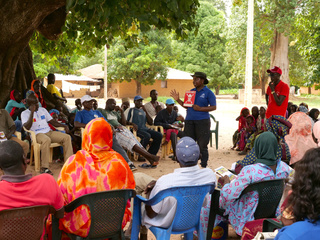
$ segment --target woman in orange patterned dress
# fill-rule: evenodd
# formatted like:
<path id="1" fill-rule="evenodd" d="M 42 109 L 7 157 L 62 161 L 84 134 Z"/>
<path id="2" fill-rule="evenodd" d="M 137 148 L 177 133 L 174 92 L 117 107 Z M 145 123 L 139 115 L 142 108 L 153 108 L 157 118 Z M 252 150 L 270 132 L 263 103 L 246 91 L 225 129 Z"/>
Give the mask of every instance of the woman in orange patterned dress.
<path id="1" fill-rule="evenodd" d="M 66 205 L 75 199 L 86 194 L 102 191 L 120 189 L 135 189 L 135 183 L 133 175 L 128 165 L 121 155 L 112 150 L 112 139 L 113 133 L 110 125 L 102 118 L 96 118 L 87 124 L 83 134 L 82 146 L 83 150 L 79 150 L 75 155 L 73 155 L 67 160 L 62 169 L 58 180 L 58 184 L 62 192 L 64 199 L 64 204 Z M 75 234 L 85 238 L 89 234 L 91 220 L 90 217 L 90 212 L 87 206 L 83 205 L 70 213 L 65 213 L 64 219 L 60 219 L 60 224 L 59 228 L 66 232 Z M 123 228 L 131 218 L 130 201 L 128 203 L 123 220 Z"/>

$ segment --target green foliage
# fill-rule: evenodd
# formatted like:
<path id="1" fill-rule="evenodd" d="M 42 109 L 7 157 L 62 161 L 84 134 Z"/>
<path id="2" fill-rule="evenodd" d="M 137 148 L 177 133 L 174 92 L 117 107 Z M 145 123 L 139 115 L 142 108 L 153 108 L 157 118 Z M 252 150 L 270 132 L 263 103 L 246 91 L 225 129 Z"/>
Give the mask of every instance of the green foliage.
<path id="1" fill-rule="evenodd" d="M 176 68 L 189 72 L 201 71 L 206 73 L 210 81 L 208 87 L 215 87 L 228 85 L 228 79 L 230 75 L 229 73 L 230 67 L 225 60 L 226 47 L 225 47 L 226 39 L 224 35 L 224 30 L 226 26 L 225 18 L 223 13 L 215 8 L 212 3 L 202 1 L 196 17 L 196 23 L 199 24 L 199 34 L 189 34 L 188 40 L 180 41 L 176 41 L 174 44 L 174 48 L 178 50 L 178 55 Z"/>
<path id="2" fill-rule="evenodd" d="M 69 57 L 70 56 L 61 57 L 57 57 L 53 56 L 53 57 L 48 56 L 45 54 L 41 54 L 36 51 L 33 51 L 33 58 L 34 68 L 36 76 L 42 78 L 48 75 L 48 73 L 52 73 L 71 74 L 75 74 L 76 72 L 76 62 L 78 61 L 78 57 L 76 55 Z"/>
<path id="3" fill-rule="evenodd" d="M 238 94 L 239 93 L 239 89 L 231 88 L 233 89 L 220 89 L 219 91 L 219 95 L 228 94 Z"/>
<path id="4" fill-rule="evenodd" d="M 147 32 L 145 41 L 140 41 L 138 44 L 131 48 L 125 48 L 124 42 L 125 41 L 119 38 L 111 45 L 108 51 L 108 81 L 128 81 L 135 80 L 145 85 L 152 84 L 154 83 L 155 79 L 165 80 L 167 73 L 167 66 L 169 63 L 170 59 L 173 59 L 173 54 L 171 44 L 164 31 L 161 31 L 154 29 Z"/>
<path id="5" fill-rule="evenodd" d="M 49 41 L 36 32 L 33 39 L 32 49 L 37 49 L 38 52 L 50 54 L 53 56 L 71 56 L 74 54 L 81 55 L 94 53 L 94 48 L 99 48 L 107 44 L 111 44 L 115 38 L 120 37 L 131 45 L 139 40 L 139 32 L 148 32 L 154 25 L 159 29 L 166 29 L 174 31 L 178 37 L 183 38 L 187 36 L 187 32 L 197 27 L 194 20 L 197 9 L 199 5 L 198 0 L 162 0 L 154 1 L 144 0 L 134 1 L 112 0 L 108 1 L 102 0 L 94 0 L 89 1 L 83 0 L 68 0 L 66 5 L 68 14 L 65 26 L 63 28 L 63 35 L 56 41 Z"/>
<path id="6" fill-rule="evenodd" d="M 320 83 L 320 20 L 319 13 L 320 9 L 320 5 L 319 1 L 310 1 L 305 5 L 303 10 L 297 18 L 295 22 L 292 34 L 294 39 L 295 48 L 306 62 L 301 71 L 304 76 L 304 82 L 306 82 L 308 86 L 312 86 L 314 82 L 315 83 Z"/>

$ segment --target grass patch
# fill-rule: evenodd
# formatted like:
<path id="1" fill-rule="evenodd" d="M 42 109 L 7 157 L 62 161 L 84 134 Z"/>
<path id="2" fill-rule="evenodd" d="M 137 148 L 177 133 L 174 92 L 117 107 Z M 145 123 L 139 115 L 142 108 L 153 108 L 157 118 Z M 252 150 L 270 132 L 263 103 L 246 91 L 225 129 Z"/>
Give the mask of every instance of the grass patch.
<path id="1" fill-rule="evenodd" d="M 319 108 L 320 106 L 320 96 L 318 95 L 307 94 L 303 94 L 300 96 L 296 96 L 292 97 L 292 96 L 289 97 L 289 101 L 294 103 L 295 104 L 299 106 L 299 104 L 303 102 L 307 104 L 308 104 L 309 110 L 312 108 Z"/>
<path id="2" fill-rule="evenodd" d="M 239 93 L 239 89 L 220 89 L 219 92 L 219 96 L 221 93 L 221 95 L 225 94 L 225 95 L 229 94 L 228 95 L 234 94 L 238 94 Z M 213 92 L 215 91 L 213 90 L 212 90 Z"/>

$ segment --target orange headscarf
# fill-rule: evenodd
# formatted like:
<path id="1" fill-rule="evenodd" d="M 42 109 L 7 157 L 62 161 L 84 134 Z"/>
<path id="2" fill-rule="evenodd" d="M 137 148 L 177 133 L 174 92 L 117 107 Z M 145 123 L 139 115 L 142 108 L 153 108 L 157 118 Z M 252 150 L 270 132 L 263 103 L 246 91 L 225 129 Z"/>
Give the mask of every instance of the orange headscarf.
<path id="1" fill-rule="evenodd" d="M 31 84 L 31 91 L 33 91 L 35 96 L 36 96 L 41 104 L 42 107 L 45 108 L 46 108 L 46 104 L 42 96 L 41 87 L 40 81 L 36 79 L 32 81 Z M 39 95 L 35 92 L 34 87 L 35 82 L 36 82 L 39 81 Z"/>
<path id="2" fill-rule="evenodd" d="M 83 134 L 82 146 L 83 150 L 78 151 L 75 155 L 73 155 L 67 160 L 62 169 L 58 180 L 58 184 L 65 200 L 65 205 L 77 198 L 85 194 L 102 191 L 118 189 L 135 189 L 135 183 L 133 175 L 128 165 L 121 155 L 112 149 L 112 142 L 113 135 L 111 127 L 103 118 L 96 118 L 87 124 Z M 81 206 L 72 213 L 65 214 L 64 218 L 60 222 L 60 227 L 63 231 L 75 234 L 84 237 L 88 235 L 90 228 L 91 220 L 90 213 L 87 206 Z M 130 206 L 130 202 L 128 202 L 123 221 L 123 228 L 131 217 Z"/>

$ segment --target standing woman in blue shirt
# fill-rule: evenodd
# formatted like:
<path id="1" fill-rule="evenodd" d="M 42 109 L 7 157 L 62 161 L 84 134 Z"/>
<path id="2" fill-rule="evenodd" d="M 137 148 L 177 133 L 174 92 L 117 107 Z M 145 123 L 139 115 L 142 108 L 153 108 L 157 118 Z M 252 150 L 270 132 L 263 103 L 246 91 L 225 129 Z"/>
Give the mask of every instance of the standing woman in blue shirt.
<path id="1" fill-rule="evenodd" d="M 194 139 L 198 144 L 200 148 L 201 156 L 201 166 L 205 168 L 207 166 L 208 156 L 208 145 L 210 138 L 210 117 L 209 112 L 216 110 L 216 98 L 214 94 L 206 85 L 208 81 L 206 74 L 202 72 L 195 72 L 195 74 L 190 76 L 194 77 L 193 78 L 193 85 L 196 87 L 190 90 L 192 91 L 196 91 L 194 106 L 187 108 L 187 113 L 185 121 L 185 126 L 184 131 L 186 135 Z M 183 107 L 183 101 L 179 97 L 179 93 L 175 89 L 171 91 L 171 96 Z"/>

